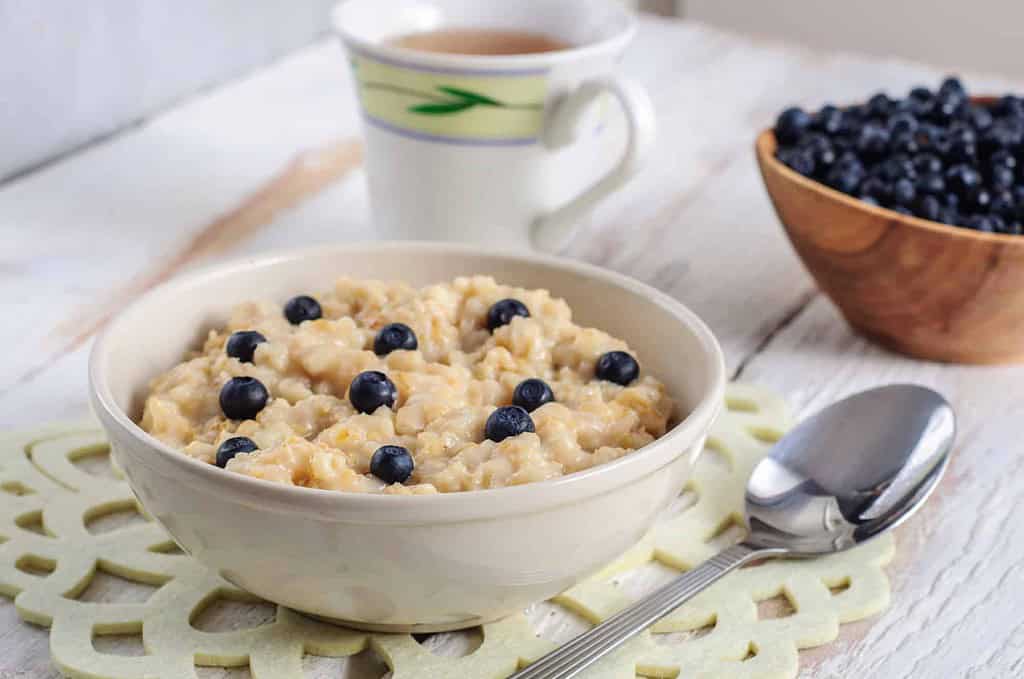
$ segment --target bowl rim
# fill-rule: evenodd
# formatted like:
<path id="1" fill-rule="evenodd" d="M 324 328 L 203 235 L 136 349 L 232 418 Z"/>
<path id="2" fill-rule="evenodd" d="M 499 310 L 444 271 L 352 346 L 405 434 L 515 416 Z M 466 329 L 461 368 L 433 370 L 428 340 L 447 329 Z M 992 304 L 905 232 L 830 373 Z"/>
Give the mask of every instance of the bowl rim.
<path id="1" fill-rule="evenodd" d="M 841 192 L 821 182 L 801 175 L 774 156 L 779 144 L 771 127 L 763 130 L 756 136 L 755 150 L 760 163 L 767 165 L 790 181 L 839 203 L 864 211 L 879 218 L 936 234 L 1003 245 L 1010 244 L 1024 245 L 1024 236 L 981 232 L 964 227 L 956 226 L 899 213 L 884 207 L 867 204 L 857 198 Z M 988 100 L 987 97 L 974 99 Z"/>
<path id="2" fill-rule="evenodd" d="M 537 510 L 612 490 L 660 469 L 688 451 L 682 444 L 675 454 L 650 469 L 645 464 L 654 453 L 688 437 L 694 442 L 706 433 L 724 405 L 726 379 L 724 358 L 720 345 L 708 326 L 690 309 L 672 297 L 630 277 L 580 261 L 528 252 L 496 252 L 464 244 L 407 241 L 369 242 L 287 249 L 256 257 L 233 258 L 175 278 L 153 288 L 124 308 L 98 335 L 89 357 L 89 384 L 93 407 L 105 427 L 114 427 L 157 455 L 145 464 L 188 473 L 209 488 L 234 493 L 237 498 L 286 511 L 304 513 L 312 509 L 344 517 L 344 510 L 378 511 L 393 508 L 410 517 L 423 509 L 463 518 L 465 511 L 483 516 Z M 644 297 L 666 310 L 693 333 L 703 352 L 703 366 L 709 387 L 689 413 L 660 438 L 628 455 L 594 467 L 555 478 L 508 487 L 426 495 L 384 495 L 290 486 L 240 474 L 224 474 L 224 470 L 190 457 L 149 435 L 116 402 L 107 379 L 113 362 L 109 347 L 124 321 L 165 295 L 178 295 L 218 279 L 311 256 L 352 256 L 365 251 L 405 251 L 411 254 L 450 254 L 486 256 L 545 266 L 600 280 Z M 632 467 L 639 469 L 617 481 L 617 474 Z M 492 511 L 477 512 L 485 505 Z"/>

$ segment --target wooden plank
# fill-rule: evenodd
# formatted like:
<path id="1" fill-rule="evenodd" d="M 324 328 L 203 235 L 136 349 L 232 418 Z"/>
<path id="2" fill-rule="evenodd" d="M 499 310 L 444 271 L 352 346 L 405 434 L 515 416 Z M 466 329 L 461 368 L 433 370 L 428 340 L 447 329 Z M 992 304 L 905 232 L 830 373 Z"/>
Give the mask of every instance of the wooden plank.
<path id="1" fill-rule="evenodd" d="M 26 412 L 46 412 L 54 404 L 6 405 L 26 398 L 25 386 L 50 366 L 59 364 L 97 328 L 97 318 L 116 310 L 117 294 L 129 280 L 144 287 L 174 271 L 232 247 L 268 224 L 279 211 L 292 208 L 357 167 L 360 153 L 350 140 L 358 135 L 359 119 L 349 102 L 349 74 L 336 44 L 324 42 L 286 58 L 271 69 L 194 100 L 109 142 L 0 189 L 0 294 L 12 303 L 12 316 L 32 321 L 1 325 L 0 340 L 9 351 L 0 369 L 0 424 L 16 424 Z M 75 387 L 58 390 L 80 396 L 85 388 L 84 371 L 69 369 Z M 113 298 L 116 303 L 99 311 L 95 306 Z M 75 398 L 75 408 L 84 409 L 85 401 Z"/>
<path id="2" fill-rule="evenodd" d="M 1019 605 L 1019 590 L 1024 578 L 1024 526 L 1011 517 L 1024 499 L 1024 448 L 1017 430 L 1024 408 L 1020 397 L 1024 366 L 978 367 L 952 366 L 913 361 L 884 351 L 853 335 L 827 300 L 820 295 L 748 365 L 743 378 L 785 392 L 799 412 L 807 414 L 851 392 L 890 382 L 915 382 L 935 388 L 950 398 L 961 422 L 957 450 L 947 477 L 922 516 L 900 531 L 900 559 L 892 571 L 894 590 L 892 606 L 857 638 L 848 639 L 845 652 L 820 659 L 804 676 L 880 676 L 898 678 L 945 676 L 1008 677 L 1021 675 L 1023 615 Z"/>

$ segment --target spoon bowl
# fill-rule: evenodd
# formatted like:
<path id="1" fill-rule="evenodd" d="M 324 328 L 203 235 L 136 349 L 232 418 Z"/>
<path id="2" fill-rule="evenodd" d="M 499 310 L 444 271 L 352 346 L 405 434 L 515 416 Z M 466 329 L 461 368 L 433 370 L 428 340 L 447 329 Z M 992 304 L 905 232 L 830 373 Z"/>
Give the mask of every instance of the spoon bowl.
<path id="1" fill-rule="evenodd" d="M 845 550 L 874 537 L 902 522 L 925 500 L 939 480 L 947 464 L 956 429 L 954 411 L 940 395 L 929 389 L 914 385 L 889 385 L 856 394 L 836 403 L 808 419 L 786 435 L 756 467 L 747 485 L 746 504 L 749 533 L 745 543 L 763 549 L 778 549 L 791 556 L 812 556 Z"/>
<path id="2" fill-rule="evenodd" d="M 811 557 L 843 551 L 887 532 L 914 513 L 936 487 L 947 466 L 956 430 L 954 411 L 942 396 L 927 388 L 913 385 L 893 385 L 865 391 L 835 403 L 808 419 L 784 436 L 755 468 L 747 485 L 745 502 L 749 536 L 515 674 L 508 679 L 567 679 L 578 676 L 584 669 L 733 570 L 751 561 L 771 557 Z"/>

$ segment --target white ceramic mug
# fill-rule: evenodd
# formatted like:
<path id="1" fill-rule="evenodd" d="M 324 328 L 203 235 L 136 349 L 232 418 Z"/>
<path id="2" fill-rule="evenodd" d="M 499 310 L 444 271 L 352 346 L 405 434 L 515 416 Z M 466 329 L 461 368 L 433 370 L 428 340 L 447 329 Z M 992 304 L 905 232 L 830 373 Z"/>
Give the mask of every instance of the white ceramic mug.
<path id="1" fill-rule="evenodd" d="M 348 0 L 335 7 L 332 20 L 349 53 L 365 125 L 368 175 L 374 218 L 383 235 L 390 238 L 467 241 L 503 248 L 560 250 L 595 203 L 624 183 L 638 170 L 654 139 L 655 125 L 651 102 L 643 88 L 614 73 L 617 61 L 634 33 L 635 19 L 619 0 Z M 510 55 L 472 55 L 419 51 L 388 44 L 393 38 L 445 28 L 514 30 L 542 34 L 571 46 L 564 50 Z"/>

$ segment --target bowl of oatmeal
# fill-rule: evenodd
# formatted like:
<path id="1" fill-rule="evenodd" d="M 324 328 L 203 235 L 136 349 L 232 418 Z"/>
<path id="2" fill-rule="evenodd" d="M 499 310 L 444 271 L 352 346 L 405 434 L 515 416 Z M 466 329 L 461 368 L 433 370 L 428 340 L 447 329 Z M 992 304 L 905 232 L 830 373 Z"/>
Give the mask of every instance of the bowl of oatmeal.
<path id="1" fill-rule="evenodd" d="M 183 549 L 240 587 L 279 604 L 354 626 L 376 630 L 433 631 L 474 625 L 501 617 L 568 588 L 640 539 L 661 509 L 682 489 L 722 399 L 725 373 L 720 348 L 705 325 L 681 304 L 631 279 L 577 262 L 533 255 L 502 254 L 447 244 L 392 243 L 329 247 L 225 264 L 156 288 L 117 317 L 97 341 L 89 364 L 94 407 L 111 440 L 112 450 L 143 507 L 166 527 Z"/>

